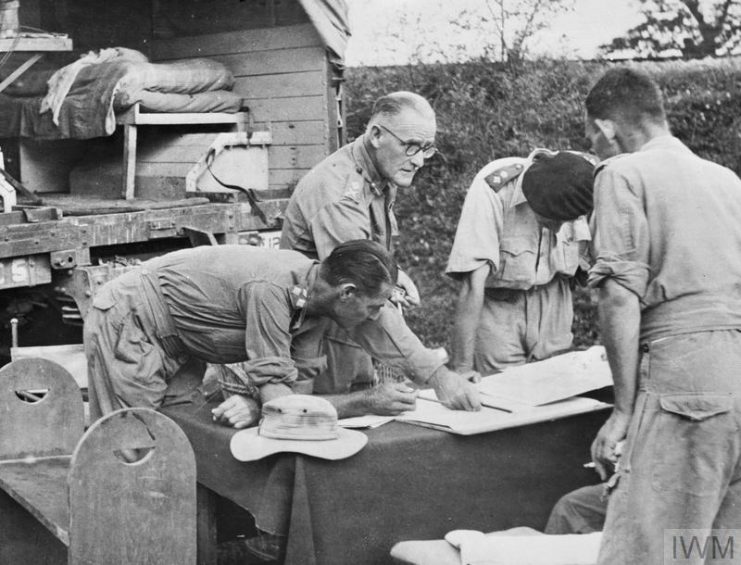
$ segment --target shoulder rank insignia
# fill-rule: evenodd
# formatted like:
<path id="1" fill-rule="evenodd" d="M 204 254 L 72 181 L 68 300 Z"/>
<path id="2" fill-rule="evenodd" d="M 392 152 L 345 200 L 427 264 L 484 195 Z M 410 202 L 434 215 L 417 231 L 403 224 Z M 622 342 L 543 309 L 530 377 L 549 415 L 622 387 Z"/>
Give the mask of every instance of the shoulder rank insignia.
<path id="1" fill-rule="evenodd" d="M 507 183 L 517 178 L 524 171 L 524 164 L 515 164 L 504 166 L 497 169 L 485 177 L 484 179 L 491 189 L 497 192 Z"/>
<path id="2" fill-rule="evenodd" d="M 348 198 L 352 200 L 357 203 L 359 203 L 361 199 L 362 186 L 361 183 L 355 180 L 351 180 L 348 184 L 343 195 L 344 198 Z"/>

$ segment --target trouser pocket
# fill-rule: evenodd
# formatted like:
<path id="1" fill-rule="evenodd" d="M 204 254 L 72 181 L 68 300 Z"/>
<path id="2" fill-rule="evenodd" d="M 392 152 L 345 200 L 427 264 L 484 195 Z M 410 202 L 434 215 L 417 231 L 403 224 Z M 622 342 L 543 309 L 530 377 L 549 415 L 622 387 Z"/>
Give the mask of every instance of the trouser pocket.
<path id="1" fill-rule="evenodd" d="M 734 437 L 738 432 L 733 413 L 733 399 L 732 395 L 694 393 L 660 395 L 655 422 L 655 440 L 653 444 L 653 468 L 652 485 L 658 491 L 679 492 L 697 495 L 707 495 L 718 491 L 725 483 L 733 466 L 732 458 Z"/>

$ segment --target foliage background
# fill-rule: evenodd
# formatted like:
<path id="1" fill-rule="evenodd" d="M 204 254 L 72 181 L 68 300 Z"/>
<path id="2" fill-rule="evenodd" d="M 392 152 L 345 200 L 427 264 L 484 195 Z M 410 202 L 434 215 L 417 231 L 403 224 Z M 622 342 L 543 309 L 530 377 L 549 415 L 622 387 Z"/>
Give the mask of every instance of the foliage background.
<path id="1" fill-rule="evenodd" d="M 410 325 L 428 346 L 448 346 L 458 285 L 443 274 L 466 190 L 478 170 L 491 160 L 509 156 L 525 156 L 535 147 L 585 150 L 582 102 L 591 85 L 612 63 L 537 60 L 508 66 L 484 61 L 452 65 L 414 65 L 402 67 L 371 67 L 351 68 L 346 70 L 347 126 L 349 140 L 362 134 L 374 100 L 385 93 L 397 90 L 417 91 L 431 102 L 438 116 L 437 144 L 441 153 L 419 172 L 412 187 L 400 191 L 396 207 L 401 236 L 396 256 L 418 285 L 423 305 L 406 313 Z M 698 154 L 741 172 L 741 59 L 708 60 L 684 62 L 630 63 L 652 74 L 664 91 L 668 116 L 674 133 Z M 582 347 L 600 341 L 595 321 L 595 300 L 591 290 L 578 291 L 575 301 L 575 346 Z"/>

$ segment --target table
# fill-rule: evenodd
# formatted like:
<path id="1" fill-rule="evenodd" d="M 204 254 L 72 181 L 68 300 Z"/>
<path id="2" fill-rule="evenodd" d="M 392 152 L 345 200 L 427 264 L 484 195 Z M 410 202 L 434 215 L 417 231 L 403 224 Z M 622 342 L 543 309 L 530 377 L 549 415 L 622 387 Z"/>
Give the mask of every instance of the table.
<path id="1" fill-rule="evenodd" d="M 229 453 L 229 440 L 235 431 L 212 423 L 209 404 L 192 403 L 162 409 L 184 429 L 195 450 L 199 483 L 251 512 L 260 528 L 273 532 L 288 532 L 286 564 L 321 565 L 372 564 L 389 563 L 389 549 L 398 541 L 412 539 L 439 539 L 452 529 L 497 530 L 526 525 L 542 531 L 553 504 L 566 492 L 598 480 L 595 472 L 582 467 L 589 458 L 589 445 L 608 414 L 604 410 L 548 422 L 466 437 L 395 422 L 367 431 L 369 444 L 352 458 L 333 462 L 295 454 L 279 454 L 254 462 L 238 462 Z"/>

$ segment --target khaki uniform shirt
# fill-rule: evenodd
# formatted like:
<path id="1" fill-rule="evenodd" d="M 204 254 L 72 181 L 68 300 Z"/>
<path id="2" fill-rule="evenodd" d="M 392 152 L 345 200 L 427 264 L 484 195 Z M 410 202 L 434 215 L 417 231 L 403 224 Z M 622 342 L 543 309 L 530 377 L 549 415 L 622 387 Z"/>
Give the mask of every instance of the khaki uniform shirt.
<path id="1" fill-rule="evenodd" d="M 716 329 L 741 328 L 741 181 L 731 170 L 698 157 L 674 136 L 662 136 L 649 142 L 637 152 L 607 160 L 598 167 L 595 184 L 595 209 L 593 220 L 595 266 L 590 273 L 590 284 L 597 287 L 605 278 L 611 278 L 638 296 L 641 304 L 641 340 L 648 341 L 670 335 Z"/>
<path id="2" fill-rule="evenodd" d="M 392 252 L 398 232 L 393 206 L 396 196 L 396 186 L 383 180 L 365 148 L 365 138 L 361 137 L 328 157 L 311 170 L 298 184 L 285 211 L 280 246 L 284 249 L 293 249 L 313 258 L 324 259 L 341 243 L 355 239 L 367 239 L 376 241 Z M 401 358 L 405 359 L 403 373 L 420 382 L 425 382 L 442 364 L 438 355 L 425 347 L 406 325 L 401 315 L 394 307 L 387 305 L 382 310 L 375 327 L 383 329 L 384 335 L 377 334 L 377 338 L 394 344 Z M 357 358 L 356 345 L 345 341 L 344 332 L 329 331 L 330 343 L 327 347 L 336 349 L 331 355 L 337 362 L 337 367 L 331 367 L 316 390 L 323 393 L 344 393 L 358 375 L 347 374 L 366 364 L 363 373 L 374 372 L 369 358 L 365 364 Z M 375 339 L 369 339 L 362 347 L 382 362 L 389 352 L 379 356 L 374 353 Z M 370 379 L 372 375 L 361 375 L 361 379 Z M 391 366 L 400 367 L 398 361 Z"/>
<path id="3" fill-rule="evenodd" d="M 491 271 L 486 283 L 486 287 L 525 290 L 548 283 L 558 274 L 573 276 L 581 262 L 584 267 L 588 251 L 585 243 L 591 238 L 585 217 L 565 223 L 557 234 L 539 226 L 535 215 L 522 193 L 522 173 L 509 181 L 501 182 L 501 188 L 491 188 L 486 179 L 496 171 L 520 164 L 523 172 L 532 161 L 534 154 L 526 159 L 514 157 L 495 160 L 487 165 L 476 175 L 466 196 L 446 271 L 451 276 L 469 273 L 488 263 Z"/>
<path id="4" fill-rule="evenodd" d="M 523 173 L 541 151 L 537 150 L 526 159 L 514 157 L 492 161 L 476 175 L 466 196 L 446 272 L 453 277 L 467 275 L 487 263 L 491 268 L 485 284 L 486 292 L 476 331 L 473 367 L 484 374 L 502 371 L 508 367 L 546 358 L 569 348 L 572 343 L 571 327 L 573 319 L 572 295 L 568 279 L 575 274 L 577 267 L 588 268 L 587 245 L 590 235 L 585 218 L 565 223 L 557 234 L 540 227 L 536 217 L 526 200 L 521 188 Z"/>
<path id="5" fill-rule="evenodd" d="M 393 206 L 396 196 L 396 187 L 382 179 L 364 145 L 365 141 L 363 136 L 340 149 L 313 168 L 298 184 L 285 211 L 280 247 L 300 251 L 310 257 L 324 260 L 338 244 L 355 239 L 368 239 L 378 242 L 391 251 L 398 232 Z"/>

